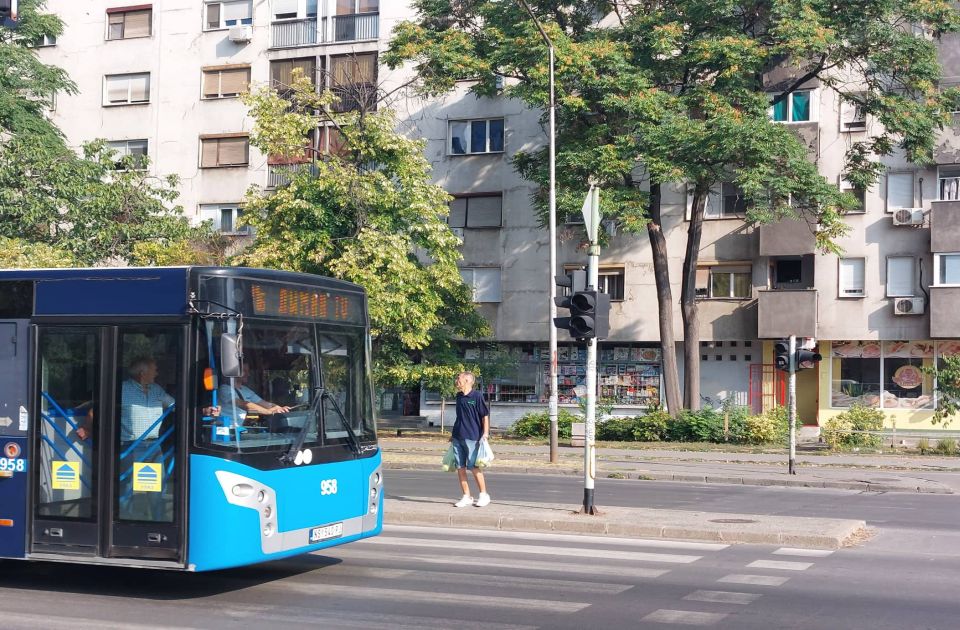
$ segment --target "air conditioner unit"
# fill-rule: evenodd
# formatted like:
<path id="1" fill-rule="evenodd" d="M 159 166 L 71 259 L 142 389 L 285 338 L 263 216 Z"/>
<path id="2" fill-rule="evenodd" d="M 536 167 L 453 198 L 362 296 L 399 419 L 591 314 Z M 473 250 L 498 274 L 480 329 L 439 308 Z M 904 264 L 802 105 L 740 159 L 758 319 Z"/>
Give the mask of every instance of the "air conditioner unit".
<path id="1" fill-rule="evenodd" d="M 252 39 L 253 33 L 252 26 L 248 25 L 240 25 L 238 26 L 234 26 L 230 28 L 228 37 L 231 41 L 239 43 L 250 42 Z"/>
<path id="2" fill-rule="evenodd" d="M 893 225 L 898 226 L 919 226 L 923 225 L 924 219 L 924 213 L 922 208 L 901 208 L 894 210 L 892 217 Z"/>
<path id="3" fill-rule="evenodd" d="M 925 302 L 923 297 L 908 297 L 906 298 L 896 298 L 894 301 L 894 315 L 922 315 L 924 312 L 924 308 Z"/>
<path id="4" fill-rule="evenodd" d="M 464 239 L 464 229 L 462 228 L 450 228 L 451 232 L 456 236 L 462 240 Z"/>

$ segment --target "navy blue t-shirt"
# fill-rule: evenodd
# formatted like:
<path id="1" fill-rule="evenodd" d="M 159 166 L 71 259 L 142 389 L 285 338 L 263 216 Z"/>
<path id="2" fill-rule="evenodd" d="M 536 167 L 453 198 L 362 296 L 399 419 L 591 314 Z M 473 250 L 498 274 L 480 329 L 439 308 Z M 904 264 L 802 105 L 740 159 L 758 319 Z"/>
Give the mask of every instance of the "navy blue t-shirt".
<path id="1" fill-rule="evenodd" d="M 489 411 L 481 393 L 476 390 L 471 390 L 468 394 L 458 393 L 456 397 L 456 421 L 451 435 L 456 439 L 471 440 L 475 441 L 481 438 L 483 431 L 483 418 L 489 415 Z"/>

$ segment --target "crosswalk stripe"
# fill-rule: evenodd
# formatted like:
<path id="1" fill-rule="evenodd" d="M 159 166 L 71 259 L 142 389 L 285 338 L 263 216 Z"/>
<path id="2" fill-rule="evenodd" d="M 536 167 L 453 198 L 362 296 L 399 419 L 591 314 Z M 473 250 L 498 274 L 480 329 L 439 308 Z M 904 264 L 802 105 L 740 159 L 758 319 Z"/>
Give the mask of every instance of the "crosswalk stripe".
<path id="1" fill-rule="evenodd" d="M 727 616 L 727 613 L 714 613 L 661 609 L 651 613 L 644 617 L 641 621 L 674 624 L 704 626 L 713 624 L 720 621 Z"/>
<path id="2" fill-rule="evenodd" d="M 780 555 L 804 557 L 825 557 L 834 553 L 834 550 L 811 549 L 795 548 L 780 548 L 773 552 L 774 555 Z"/>
<path id="3" fill-rule="evenodd" d="M 569 557 L 585 557 L 595 559 L 599 558 L 619 560 L 671 563 L 692 563 L 702 558 L 702 556 L 674 554 L 572 548 L 566 547 L 559 549 L 555 547 L 527 545 L 519 545 L 483 542 L 474 546 L 476 552 L 498 552 L 549 555 L 559 555 Z M 464 550 L 464 541 L 409 538 L 397 538 L 370 538 L 352 544 L 363 546 L 409 546 Z"/>
<path id="4" fill-rule="evenodd" d="M 547 612 L 574 613 L 588 607 L 589 603 L 579 602 L 522 598 L 467 594 L 371 587 L 354 585 L 335 585 L 323 583 L 312 584 L 285 580 L 281 580 L 259 587 L 271 590 L 279 590 L 286 594 L 295 593 L 317 597 L 326 597 L 358 599 L 369 601 L 424 602 L 436 604 L 508 609 L 535 610 Z"/>
<path id="5" fill-rule="evenodd" d="M 497 537 L 502 536 L 514 539 L 555 541 L 564 542 L 602 544 L 616 546 L 628 546 L 677 549 L 695 551 L 718 551 L 728 548 L 730 544 L 661 540 L 637 538 L 627 538 L 570 534 L 539 533 L 533 532 L 516 532 L 500 530 L 484 530 L 457 528 L 402 525 L 385 525 L 383 537 L 396 533 L 418 533 L 449 536 L 476 537 Z"/>
<path id="6" fill-rule="evenodd" d="M 807 562 L 775 561 L 773 560 L 758 560 L 746 565 L 749 568 L 760 568 L 784 570 L 799 571 L 805 570 L 812 566 L 815 563 Z"/>
<path id="7" fill-rule="evenodd" d="M 722 591 L 698 590 L 682 598 L 685 600 L 715 603 L 742 604 L 750 604 L 762 595 L 750 593 Z"/>
<path id="8" fill-rule="evenodd" d="M 756 575 L 746 574 L 731 574 L 716 580 L 722 583 L 730 583 L 761 586 L 780 586 L 786 582 L 791 578 L 779 576 Z"/>
<path id="9" fill-rule="evenodd" d="M 6 627 L 52 627 L 76 630 L 110 630 L 114 629 L 121 630 L 129 629 L 136 630 L 159 630 L 169 628 L 169 625 L 136 624 L 126 621 L 122 622 L 99 619 L 83 618 L 72 616 L 53 616 L 43 613 L 32 614 L 3 611 L 3 622 Z M 183 628 L 189 627 L 179 626 Z"/>
<path id="10" fill-rule="evenodd" d="M 364 550 L 354 545 L 352 547 L 313 553 L 327 555 L 341 551 L 340 557 L 346 560 L 353 558 L 379 560 L 394 559 L 405 562 L 417 562 L 438 565 L 455 565 L 460 567 L 469 566 L 481 569 L 509 569 L 547 571 L 563 574 L 600 575 L 606 578 L 614 577 L 623 578 L 657 578 L 671 570 L 665 569 L 642 567 L 632 567 L 613 564 L 607 565 L 594 565 L 537 561 L 513 560 L 504 558 L 490 557 L 480 559 L 476 556 L 452 555 L 435 556 L 402 554 L 370 549 Z"/>

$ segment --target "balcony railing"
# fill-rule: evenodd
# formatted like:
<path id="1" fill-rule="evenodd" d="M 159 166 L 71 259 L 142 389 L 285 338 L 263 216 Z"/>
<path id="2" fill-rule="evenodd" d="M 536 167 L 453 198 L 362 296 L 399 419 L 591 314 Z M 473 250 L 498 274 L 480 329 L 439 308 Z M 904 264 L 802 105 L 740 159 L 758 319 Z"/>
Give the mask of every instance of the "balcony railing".
<path id="1" fill-rule="evenodd" d="M 317 18 L 278 21 L 272 24 L 272 33 L 271 48 L 288 48 L 317 45 L 324 42 L 323 34 L 326 29 L 323 23 L 318 26 Z"/>
<path id="2" fill-rule="evenodd" d="M 267 189 L 274 189 L 289 184 L 291 180 L 291 176 L 304 170 L 308 170 L 315 175 L 318 171 L 316 166 L 311 163 L 303 163 L 301 164 L 277 165 L 268 165 L 268 174 Z"/>
<path id="3" fill-rule="evenodd" d="M 379 13 L 364 13 L 349 15 L 338 15 L 333 18 L 333 41 L 340 42 L 374 39 L 379 38 Z"/>
<path id="4" fill-rule="evenodd" d="M 930 250 L 935 253 L 960 251 L 960 201 L 948 201 L 935 201 L 931 204 L 930 213 Z"/>

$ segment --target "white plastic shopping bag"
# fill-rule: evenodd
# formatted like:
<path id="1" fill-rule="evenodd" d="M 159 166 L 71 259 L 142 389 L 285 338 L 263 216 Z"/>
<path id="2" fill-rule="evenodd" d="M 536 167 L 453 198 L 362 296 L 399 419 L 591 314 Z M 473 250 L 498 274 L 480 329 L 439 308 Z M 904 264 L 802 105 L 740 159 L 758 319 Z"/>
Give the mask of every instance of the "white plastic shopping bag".
<path id="1" fill-rule="evenodd" d="M 451 444 L 442 459 L 442 470 L 446 472 L 452 471 L 457 469 L 457 462 L 456 455 L 453 444 Z"/>
<path id="2" fill-rule="evenodd" d="M 476 466 L 479 468 L 485 468 L 490 466 L 495 457 L 487 439 L 484 439 L 479 442 L 476 460 Z"/>

